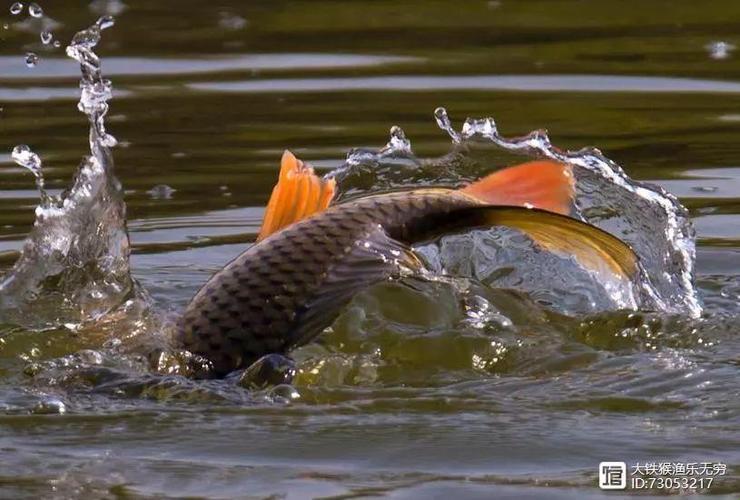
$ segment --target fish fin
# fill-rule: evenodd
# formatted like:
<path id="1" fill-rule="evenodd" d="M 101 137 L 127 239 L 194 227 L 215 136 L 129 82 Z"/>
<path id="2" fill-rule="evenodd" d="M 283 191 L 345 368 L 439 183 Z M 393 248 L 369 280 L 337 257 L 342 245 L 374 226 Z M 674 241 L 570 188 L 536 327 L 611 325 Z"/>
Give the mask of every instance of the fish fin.
<path id="1" fill-rule="evenodd" d="M 598 274 L 611 273 L 622 279 L 631 279 L 635 277 L 639 269 L 638 258 L 630 246 L 611 234 L 597 227 L 567 216 L 538 209 L 504 206 L 490 206 L 488 207 L 474 207 L 452 212 L 447 221 L 436 228 L 438 235 L 450 230 L 475 227 L 504 226 L 522 231 L 534 240 L 536 244 L 549 251 L 573 256 L 579 264 L 585 268 Z"/>
<path id="2" fill-rule="evenodd" d="M 544 160 L 540 160 L 509 167 L 491 174 L 461 189 L 462 192 L 474 197 L 490 205 L 524 206 L 538 208 L 565 215 L 569 213 L 574 194 L 574 179 L 571 167 L 567 164 Z"/>
<path id="3" fill-rule="evenodd" d="M 330 268 L 317 293 L 306 303 L 296 316 L 292 346 L 302 345 L 310 341 L 334 321 L 338 309 L 344 307 L 354 295 L 376 283 L 389 278 L 402 276 L 420 271 L 424 266 L 410 247 L 390 237 L 380 228 L 374 228 L 371 233 L 359 241 Z"/>
<path id="4" fill-rule="evenodd" d="M 326 209 L 334 196 L 336 184 L 334 179 L 326 180 L 321 178 L 315 174 L 313 168 L 295 157 L 292 153 L 286 150 L 283 154 L 278 182 L 273 190 L 265 212 L 262 226 L 257 239 L 259 241 L 289 225 Z"/>

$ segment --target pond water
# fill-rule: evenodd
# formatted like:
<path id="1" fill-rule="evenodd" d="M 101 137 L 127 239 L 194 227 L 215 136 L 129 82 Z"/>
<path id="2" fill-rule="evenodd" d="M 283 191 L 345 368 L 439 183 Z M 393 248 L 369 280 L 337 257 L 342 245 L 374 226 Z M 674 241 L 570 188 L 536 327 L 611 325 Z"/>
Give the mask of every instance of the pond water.
<path id="1" fill-rule="evenodd" d="M 10 269 L 32 227 L 38 198 L 30 172 L 12 163 L 11 149 L 25 143 L 43 158 L 47 192 L 54 195 L 66 190 L 88 145 L 87 124 L 77 109 L 79 67 L 63 53 L 72 36 L 104 14 L 117 18 L 96 49 L 115 88 L 105 124 L 120 144 L 112 151 L 126 201 L 132 274 L 151 300 L 144 311 L 116 311 L 116 320 L 82 328 L 33 331 L 9 322 L 0 326 L 0 497 L 162 498 L 166 497 L 279 498 L 388 496 L 394 498 L 601 498 L 596 469 L 601 461 L 725 463 L 727 475 L 717 477 L 709 492 L 733 498 L 740 490 L 740 55 L 736 1 L 585 2 L 576 0 L 227 2 L 98 0 L 69 7 L 41 3 L 45 16 L 36 18 L 0 5 L 0 267 Z M 248 391 L 231 381 L 197 381 L 147 370 L 136 348 L 115 348 L 156 342 L 151 319 L 176 315 L 205 280 L 253 242 L 286 147 L 324 172 L 341 165 L 352 148 L 382 149 L 392 125 L 402 126 L 417 158 L 450 158 L 451 139 L 436 126 L 433 112 L 444 105 L 456 127 L 467 117 L 493 116 L 504 135 L 515 136 L 546 127 L 554 145 L 570 151 L 594 145 L 636 180 L 652 182 L 675 194 L 689 211 L 696 233 L 696 286 L 703 313 L 599 311 L 573 313 L 511 288 L 473 285 L 472 306 L 446 285 L 384 283 L 360 294 L 320 340 L 293 353 L 301 370 L 291 386 Z M 485 160 L 503 159 L 485 148 L 455 156 L 473 178 L 487 173 Z M 39 35 L 47 29 L 62 45 L 44 44 Z M 35 67 L 25 64 L 29 51 L 39 55 Z"/>

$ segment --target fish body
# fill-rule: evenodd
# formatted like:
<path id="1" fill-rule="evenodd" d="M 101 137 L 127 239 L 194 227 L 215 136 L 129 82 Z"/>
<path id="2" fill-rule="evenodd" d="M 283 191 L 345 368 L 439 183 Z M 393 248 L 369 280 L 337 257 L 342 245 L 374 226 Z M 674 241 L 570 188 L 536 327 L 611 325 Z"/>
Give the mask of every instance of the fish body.
<path id="1" fill-rule="evenodd" d="M 327 207 L 329 200 L 322 194 L 322 182 L 316 183 L 312 172 L 294 160 L 289 167 L 297 177 L 282 176 L 273 194 L 259 240 L 218 272 L 197 292 L 179 321 L 176 336 L 181 347 L 207 360 L 212 370 L 210 375 L 221 376 L 250 364 L 267 353 L 284 353 L 313 339 L 331 323 L 356 293 L 378 281 L 399 276 L 405 271 L 415 272 L 423 267 L 409 245 L 447 232 L 473 227 L 504 225 L 520 229 L 551 250 L 563 250 L 575 254 L 586 266 L 592 261 L 623 274 L 633 273 L 634 254 L 619 240 L 598 229 L 566 216 L 573 194 L 572 176 L 568 167 L 550 162 L 536 162 L 506 169 L 461 190 L 430 188 L 373 195 Z"/>
<path id="2" fill-rule="evenodd" d="M 460 208 L 479 206 L 478 200 L 455 191 L 444 189 L 428 189 L 371 196 L 335 206 L 277 232 L 249 248 L 212 277 L 192 300 L 181 319 L 179 328 L 180 342 L 187 350 L 208 358 L 217 374 L 224 374 L 249 364 L 265 353 L 280 353 L 308 341 L 332 321 L 358 288 L 399 273 L 402 268 L 418 268 L 418 263 L 405 245 L 394 242 L 408 241 L 412 232 L 422 231 L 426 223 Z"/>

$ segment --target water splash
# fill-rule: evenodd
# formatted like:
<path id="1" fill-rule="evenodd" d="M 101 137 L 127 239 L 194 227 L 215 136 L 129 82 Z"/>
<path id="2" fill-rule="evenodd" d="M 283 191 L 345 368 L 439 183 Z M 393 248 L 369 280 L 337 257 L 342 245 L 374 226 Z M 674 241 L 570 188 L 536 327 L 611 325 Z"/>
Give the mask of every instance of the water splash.
<path id="1" fill-rule="evenodd" d="M 552 145 L 546 131 L 536 130 L 522 137 L 506 138 L 501 135 L 493 118 L 467 119 L 459 133 L 453 126 L 444 107 L 433 112 L 438 126 L 450 136 L 454 147 L 451 153 L 439 159 L 421 160 L 415 157 L 405 136 L 400 141 L 396 126 L 388 144 L 379 151 L 352 150 L 344 164 L 330 174 L 340 181 L 340 197 L 354 196 L 368 192 L 417 185 L 432 184 L 457 186 L 491 171 L 491 162 L 476 160 L 474 152 L 490 143 L 503 152 L 550 159 L 573 165 L 577 183 L 574 216 L 608 231 L 630 244 L 641 259 L 642 275 L 632 283 L 624 283 L 619 280 L 597 282 L 569 259 L 536 251 L 531 242 L 514 231 L 499 228 L 442 238 L 436 245 L 420 248 L 432 268 L 449 273 L 474 277 L 491 286 L 525 289 L 540 303 L 552 305 L 564 312 L 582 313 L 611 308 L 646 309 L 684 313 L 697 318 L 702 310 L 694 284 L 694 232 L 686 210 L 676 198 L 659 187 L 630 179 L 621 167 L 592 147 L 573 152 L 561 150 Z"/>
<path id="2" fill-rule="evenodd" d="M 91 27 L 76 34 L 67 49 L 67 55 L 79 62 L 81 70 L 79 110 L 87 116 L 90 124 L 90 156 L 84 158 L 77 170 L 72 187 L 59 198 L 45 195 L 41 159 L 26 146 L 17 146 L 13 152 L 14 160 L 28 169 L 35 175 L 42 199 L 36 210 L 36 221 L 13 268 L 0 281 L 0 321 L 38 330 L 68 325 L 72 328 L 103 316 L 137 293 L 137 288 L 129 273 L 129 242 L 125 218 L 125 207 L 121 185 L 113 174 L 113 161 L 110 149 L 116 144 L 115 138 L 106 132 L 104 120 L 112 94 L 111 82 L 103 78 L 99 59 L 93 50 L 101 38 L 101 31 L 113 25 L 113 18 L 103 17 Z"/>

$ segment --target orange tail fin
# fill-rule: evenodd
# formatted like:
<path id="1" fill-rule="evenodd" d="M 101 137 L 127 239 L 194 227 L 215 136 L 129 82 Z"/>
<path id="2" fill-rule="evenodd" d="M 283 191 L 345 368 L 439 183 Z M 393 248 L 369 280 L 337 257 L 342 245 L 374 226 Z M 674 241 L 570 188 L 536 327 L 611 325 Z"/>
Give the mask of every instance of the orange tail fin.
<path id="1" fill-rule="evenodd" d="M 273 189 L 265 214 L 257 242 L 287 226 L 310 216 L 327 208 L 332 200 L 335 190 L 335 181 L 322 179 L 314 173 L 313 168 L 296 158 L 293 154 L 286 150 L 282 156 L 280 173 L 278 182 Z"/>
<path id="2" fill-rule="evenodd" d="M 525 163 L 504 169 L 494 173 L 460 190 L 465 193 L 491 205 L 524 206 L 538 208 L 565 215 L 569 213 L 571 204 L 574 194 L 574 179 L 571 167 L 565 164 L 544 160 Z"/>

